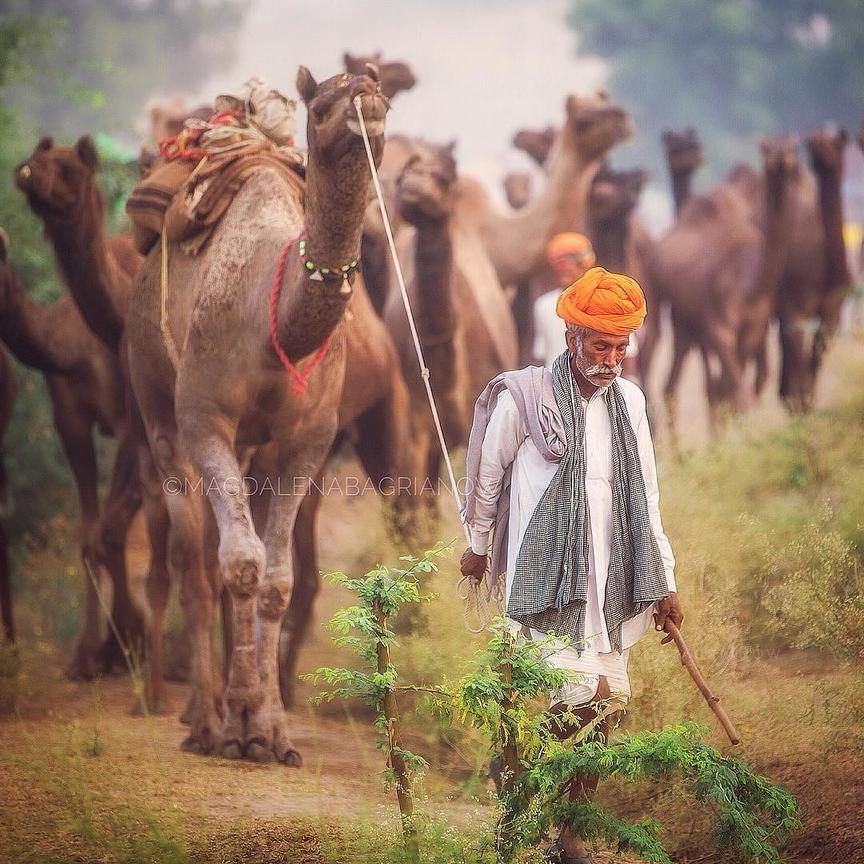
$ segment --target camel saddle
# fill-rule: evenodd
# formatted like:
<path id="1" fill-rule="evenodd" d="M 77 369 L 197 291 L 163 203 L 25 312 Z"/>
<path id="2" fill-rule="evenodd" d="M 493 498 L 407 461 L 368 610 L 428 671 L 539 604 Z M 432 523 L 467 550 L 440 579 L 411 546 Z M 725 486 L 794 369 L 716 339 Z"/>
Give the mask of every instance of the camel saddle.
<path id="1" fill-rule="evenodd" d="M 221 153 L 209 154 L 196 164 L 180 159 L 160 163 L 133 189 L 126 204 L 126 210 L 132 223 L 133 240 L 139 252 L 146 255 L 156 243 L 164 226 L 167 240 L 181 244 L 187 254 L 196 255 L 204 246 L 241 187 L 255 173 L 265 167 L 274 168 L 303 194 L 305 187 L 302 165 L 295 153 L 282 151 L 269 141 L 256 141 L 244 146 Z"/>

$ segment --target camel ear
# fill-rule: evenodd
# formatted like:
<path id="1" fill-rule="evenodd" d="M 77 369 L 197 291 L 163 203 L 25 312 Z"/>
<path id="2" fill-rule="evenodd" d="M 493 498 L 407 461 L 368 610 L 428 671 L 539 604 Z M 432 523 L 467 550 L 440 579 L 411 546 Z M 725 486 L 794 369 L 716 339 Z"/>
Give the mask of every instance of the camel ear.
<path id="1" fill-rule="evenodd" d="M 296 88 L 303 102 L 308 105 L 314 97 L 317 91 L 318 85 L 309 69 L 305 66 L 301 65 L 298 70 L 296 82 Z"/>
<path id="2" fill-rule="evenodd" d="M 848 141 L 848 132 L 845 127 L 840 127 L 837 132 L 837 138 L 839 143 L 841 147 L 845 147 Z"/>
<path id="3" fill-rule="evenodd" d="M 94 172 L 98 169 L 99 163 L 99 159 L 97 151 L 90 135 L 82 135 L 76 143 L 75 150 L 78 157 L 84 165 Z"/>
<path id="4" fill-rule="evenodd" d="M 0 260 L 4 263 L 8 263 L 8 253 L 9 243 L 8 236 L 4 230 L 0 227 Z"/>
<path id="5" fill-rule="evenodd" d="M 578 112 L 580 106 L 578 96 L 571 94 L 566 97 L 565 104 L 565 111 L 569 117 L 574 117 Z"/>
<path id="6" fill-rule="evenodd" d="M 343 61 L 346 71 L 350 71 L 354 64 L 355 59 L 350 53 L 346 51 L 343 55 Z"/>
<path id="7" fill-rule="evenodd" d="M 443 147 L 444 151 L 453 158 L 458 142 L 458 140 L 454 138 Z"/>
<path id="8" fill-rule="evenodd" d="M 53 138 L 50 136 L 42 136 L 39 140 L 36 146 L 36 150 L 50 150 L 54 145 Z"/>
<path id="9" fill-rule="evenodd" d="M 365 65 L 366 74 L 375 82 L 380 82 L 380 78 L 379 67 L 375 63 L 367 62 Z"/>

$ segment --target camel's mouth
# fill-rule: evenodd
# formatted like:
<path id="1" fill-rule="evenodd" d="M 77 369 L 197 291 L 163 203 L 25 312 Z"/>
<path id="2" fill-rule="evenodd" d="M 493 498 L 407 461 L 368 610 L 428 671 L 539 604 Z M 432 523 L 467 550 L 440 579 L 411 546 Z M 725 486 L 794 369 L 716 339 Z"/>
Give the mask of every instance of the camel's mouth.
<path id="1" fill-rule="evenodd" d="M 367 133 L 370 138 L 381 136 L 384 133 L 385 123 L 383 119 L 366 119 L 365 124 Z M 358 120 L 350 118 L 347 122 L 348 129 L 357 136 L 362 136 L 361 126 Z"/>

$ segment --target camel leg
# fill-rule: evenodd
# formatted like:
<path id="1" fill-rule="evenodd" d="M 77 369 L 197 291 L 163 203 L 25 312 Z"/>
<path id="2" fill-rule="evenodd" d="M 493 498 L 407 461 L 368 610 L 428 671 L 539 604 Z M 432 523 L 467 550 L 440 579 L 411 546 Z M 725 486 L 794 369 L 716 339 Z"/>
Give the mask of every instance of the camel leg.
<path id="1" fill-rule="evenodd" d="M 275 758 L 286 764 L 297 766 L 301 764 L 300 756 L 290 740 L 279 687 L 279 668 L 278 645 L 282 619 L 289 604 L 292 591 L 294 562 L 292 541 L 296 517 L 312 479 L 318 476 L 336 433 L 336 415 L 328 427 L 312 430 L 304 442 L 293 441 L 290 452 L 281 450 L 278 455 L 278 475 L 283 489 L 305 487 L 301 494 L 274 496 L 270 503 L 265 534 L 267 569 L 258 599 L 258 621 L 260 637 L 259 665 L 264 700 L 258 711 L 260 727 L 267 728 L 269 734 L 266 742 L 250 741 L 249 756 L 258 761 L 267 761 Z"/>
<path id="2" fill-rule="evenodd" d="M 691 335 L 683 324 L 676 322 L 673 315 L 673 361 L 664 390 L 664 396 L 668 433 L 673 446 L 677 447 L 677 393 L 684 362 L 694 342 Z"/>
<path id="3" fill-rule="evenodd" d="M 234 445 L 237 422 L 210 404 L 194 397 L 191 385 L 178 383 L 177 403 L 183 406 L 178 418 L 185 449 L 200 475 L 217 524 L 219 537 L 218 558 L 222 578 L 231 595 L 233 610 L 233 646 L 225 698 L 225 711 L 219 743 L 220 752 L 228 758 L 242 758 L 254 744 L 269 745 L 271 738 L 269 730 L 259 724 L 262 689 L 256 656 L 257 650 L 255 604 L 265 566 L 264 545 L 256 534 L 248 499 Z"/>
<path id="4" fill-rule="evenodd" d="M 174 415 L 174 401 L 170 392 L 164 389 L 164 381 L 153 377 L 153 366 L 142 356 L 130 351 L 129 366 L 134 390 L 145 428 L 149 447 L 155 463 L 167 508 L 169 525 L 167 551 L 168 573 L 180 587 L 180 598 L 189 642 L 192 707 L 189 713 L 190 731 L 180 748 L 190 752 L 210 753 L 217 747 L 221 722 L 214 703 L 214 680 L 212 634 L 217 596 L 206 572 L 203 558 L 204 508 L 206 504 L 202 479 L 181 447 L 178 427 Z"/>
<path id="5" fill-rule="evenodd" d="M 163 494 L 159 474 L 147 445 L 139 445 L 139 475 L 141 479 L 145 517 L 150 548 L 150 556 L 146 584 L 147 597 L 150 609 L 150 625 L 148 629 L 148 674 L 146 698 L 149 713 L 164 713 L 167 709 L 164 692 L 163 665 L 164 620 L 170 594 L 171 582 L 168 565 L 167 555 L 170 527 L 168 511 Z"/>
<path id="6" fill-rule="evenodd" d="M 292 707 L 294 703 L 300 650 L 306 639 L 312 619 L 314 601 L 320 589 L 320 579 L 317 556 L 316 527 L 317 515 L 322 498 L 321 487 L 323 472 L 319 472 L 312 487 L 301 504 L 298 512 L 293 536 L 294 546 L 296 577 L 284 623 L 285 644 L 280 666 L 280 693 L 285 707 Z"/>
<path id="7" fill-rule="evenodd" d="M 4 525 L 0 522 L 0 611 L 2 615 L 3 635 L 9 643 L 15 642 L 15 632 L 13 610 L 13 604 L 11 584 L 11 576 L 8 553 L 8 541 Z"/>
<path id="8" fill-rule="evenodd" d="M 780 391 L 780 396 L 790 413 L 802 413 L 804 406 L 804 394 L 805 390 L 806 366 L 804 342 L 804 335 L 801 328 L 796 321 L 781 321 L 780 332 L 782 353 Z"/>
<path id="9" fill-rule="evenodd" d="M 71 404 L 65 404 L 64 393 L 49 379 L 48 383 L 53 397 L 54 421 L 77 487 L 81 521 L 81 572 L 84 583 L 84 624 L 76 645 L 74 656 L 64 672 L 71 680 L 90 680 L 98 674 L 97 660 L 101 642 L 100 628 L 101 610 L 97 587 L 91 577 L 91 563 L 97 559 L 93 552 L 99 521 L 98 484 L 98 470 L 90 422 L 75 411 Z M 98 579 L 98 573 L 93 571 L 92 576 Z"/>
<path id="10" fill-rule="evenodd" d="M 725 328 L 711 333 L 711 340 L 705 354 L 707 389 L 709 397 L 710 424 L 712 436 L 718 433 L 732 410 L 743 410 L 742 399 L 741 372 L 737 354 L 737 341 L 735 331 L 731 328 Z M 716 361 L 717 369 L 711 368 L 710 360 Z"/>
<path id="11" fill-rule="evenodd" d="M 122 647 L 140 655 L 145 637 L 145 627 L 143 615 L 134 602 L 130 593 L 125 557 L 127 536 L 133 519 L 141 505 L 141 492 L 138 469 L 137 446 L 127 427 L 120 432 L 112 473 L 111 484 L 103 505 L 98 552 L 98 562 L 111 578 L 113 587 L 112 618 L 123 644 L 119 644 L 112 628 L 101 651 L 106 671 L 111 671 L 115 664 L 123 664 Z"/>
<path id="12" fill-rule="evenodd" d="M 647 318 L 638 335 L 639 343 L 636 361 L 639 371 L 642 389 L 647 392 L 649 384 L 649 375 L 653 358 L 659 340 L 660 330 L 659 314 L 656 312 Z"/>

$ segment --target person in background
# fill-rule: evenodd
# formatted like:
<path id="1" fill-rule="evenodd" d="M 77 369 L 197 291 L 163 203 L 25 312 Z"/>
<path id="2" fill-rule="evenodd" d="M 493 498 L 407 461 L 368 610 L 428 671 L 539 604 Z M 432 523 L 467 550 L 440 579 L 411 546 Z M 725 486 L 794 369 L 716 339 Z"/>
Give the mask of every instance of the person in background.
<path id="1" fill-rule="evenodd" d="M 556 235 L 547 243 L 546 252 L 547 260 L 555 276 L 558 287 L 538 297 L 533 308 L 535 338 L 533 348 L 533 363 L 550 368 L 558 355 L 566 349 L 565 332 L 561 319 L 556 315 L 556 303 L 563 288 L 573 283 L 596 264 L 596 257 L 590 240 L 584 234 L 573 232 L 564 232 Z M 625 378 L 639 380 L 635 358 L 638 352 L 637 337 L 632 333 L 623 368 Z"/>

